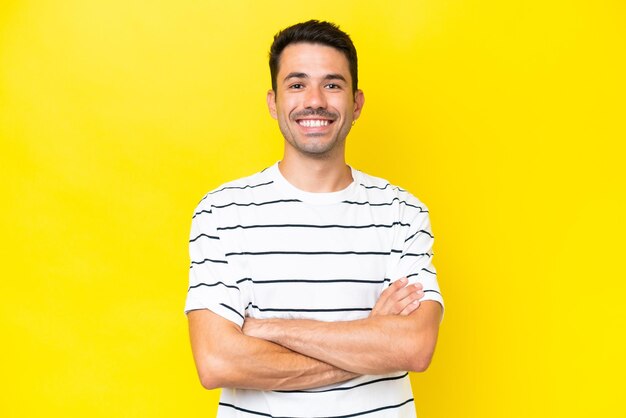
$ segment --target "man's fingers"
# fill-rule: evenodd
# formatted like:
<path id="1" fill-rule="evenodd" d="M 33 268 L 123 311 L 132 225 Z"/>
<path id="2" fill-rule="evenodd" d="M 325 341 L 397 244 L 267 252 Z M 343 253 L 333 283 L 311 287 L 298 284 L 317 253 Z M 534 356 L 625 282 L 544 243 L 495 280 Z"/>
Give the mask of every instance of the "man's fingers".
<path id="1" fill-rule="evenodd" d="M 421 285 L 413 284 L 396 291 L 390 298 L 396 303 L 403 301 L 404 299 L 417 293 L 417 292 L 421 292 Z"/>
<path id="2" fill-rule="evenodd" d="M 407 277 L 403 277 L 393 283 L 385 289 L 385 293 L 386 291 L 388 295 L 390 295 L 402 289 L 407 285 L 408 281 Z"/>
<path id="3" fill-rule="evenodd" d="M 403 300 L 401 301 L 401 305 L 399 305 L 399 315 L 407 315 L 409 314 L 419 307 L 420 301 L 424 295 L 423 291 L 419 290 L 409 295 Z"/>
<path id="4" fill-rule="evenodd" d="M 370 315 L 407 315 L 419 306 L 412 304 L 424 296 L 422 289 L 423 287 L 421 283 L 415 283 L 407 286 L 408 278 L 404 277 L 393 282 L 382 292 Z"/>
<path id="5" fill-rule="evenodd" d="M 401 278 L 393 283 L 384 290 L 383 291 L 380 296 L 379 299 L 380 302 L 383 303 L 386 301 L 384 300 L 388 298 L 392 295 L 399 290 L 405 287 L 407 282 L 409 280 L 405 278 Z"/>
<path id="6" fill-rule="evenodd" d="M 410 314 L 417 309 L 420 305 L 419 299 L 414 301 L 408 304 L 400 314 L 402 316 L 406 316 Z"/>
<path id="7" fill-rule="evenodd" d="M 408 280 L 404 278 L 395 282 L 391 285 L 385 290 L 386 294 L 385 297 L 390 299 L 397 300 L 403 299 L 406 295 L 412 291 L 421 290 L 421 284 L 419 284 L 419 288 L 415 286 L 418 284 L 406 285 Z M 382 293 L 381 296 L 382 299 Z"/>
<path id="8" fill-rule="evenodd" d="M 389 314 L 388 310 L 391 308 L 388 306 L 394 302 L 390 300 L 391 296 L 398 290 L 402 288 L 406 283 L 408 279 L 404 278 L 396 281 L 389 286 L 385 289 L 384 289 L 372 310 L 371 315 L 382 315 Z"/>

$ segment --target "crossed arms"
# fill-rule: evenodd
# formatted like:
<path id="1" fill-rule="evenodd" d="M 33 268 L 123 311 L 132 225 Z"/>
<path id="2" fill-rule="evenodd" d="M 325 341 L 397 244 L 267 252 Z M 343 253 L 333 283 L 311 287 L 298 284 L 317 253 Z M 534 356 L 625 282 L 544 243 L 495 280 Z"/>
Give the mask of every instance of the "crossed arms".
<path id="1" fill-rule="evenodd" d="M 208 389 L 224 387 L 264 390 L 296 390 L 313 388 L 349 380 L 362 374 L 383 374 L 400 370 L 423 371 L 428 367 L 435 348 L 442 311 L 441 305 L 434 301 L 417 302 L 423 295 L 420 283 L 406 286 L 406 278 L 396 281 L 382 293 L 368 318 L 353 321 L 327 322 L 308 320 L 246 318 L 243 328 L 206 309 L 191 311 L 188 315 L 192 350 L 196 366 L 202 385 Z"/>

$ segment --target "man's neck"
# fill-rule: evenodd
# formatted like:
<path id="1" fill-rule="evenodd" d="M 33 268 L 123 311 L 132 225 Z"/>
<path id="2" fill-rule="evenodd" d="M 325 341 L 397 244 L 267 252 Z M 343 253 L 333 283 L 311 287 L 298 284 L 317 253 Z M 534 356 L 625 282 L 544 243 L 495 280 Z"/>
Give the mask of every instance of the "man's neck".
<path id="1" fill-rule="evenodd" d="M 286 154 L 281 162 L 279 162 L 278 168 L 287 181 L 299 189 L 307 192 L 320 193 L 336 192 L 345 189 L 353 182 L 352 171 L 343 158 L 339 159 L 290 158 Z"/>

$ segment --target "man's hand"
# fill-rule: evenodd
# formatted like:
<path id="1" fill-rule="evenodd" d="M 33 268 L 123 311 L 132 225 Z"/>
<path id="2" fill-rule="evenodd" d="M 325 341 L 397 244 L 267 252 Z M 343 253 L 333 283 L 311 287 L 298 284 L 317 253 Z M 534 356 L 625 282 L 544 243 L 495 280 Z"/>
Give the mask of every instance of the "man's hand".
<path id="1" fill-rule="evenodd" d="M 417 283 L 407 286 L 408 280 L 405 276 L 391 284 L 388 288 L 383 291 L 371 312 L 369 316 L 392 315 L 400 315 L 404 316 L 408 315 L 417 309 L 420 304 L 419 300 L 424 296 L 421 283 Z"/>

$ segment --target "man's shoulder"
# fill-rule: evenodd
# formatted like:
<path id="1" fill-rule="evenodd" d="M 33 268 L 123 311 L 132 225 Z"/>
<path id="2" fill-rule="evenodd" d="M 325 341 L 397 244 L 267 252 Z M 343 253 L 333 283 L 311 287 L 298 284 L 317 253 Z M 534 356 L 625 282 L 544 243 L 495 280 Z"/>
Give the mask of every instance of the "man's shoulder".
<path id="1" fill-rule="evenodd" d="M 386 179 L 355 170 L 358 173 L 357 178 L 358 186 L 362 188 L 368 195 L 377 200 L 393 201 L 397 201 L 402 204 L 409 204 L 411 207 L 416 206 L 427 212 L 425 204 L 422 201 L 409 191 L 399 186 L 392 183 Z"/>
<path id="2" fill-rule="evenodd" d="M 228 202 L 238 198 L 244 198 L 254 191 L 260 191 L 275 182 L 270 173 L 272 165 L 260 171 L 250 175 L 226 182 L 211 190 L 203 196 L 198 206 L 207 205 L 212 205 L 221 202 Z"/>

